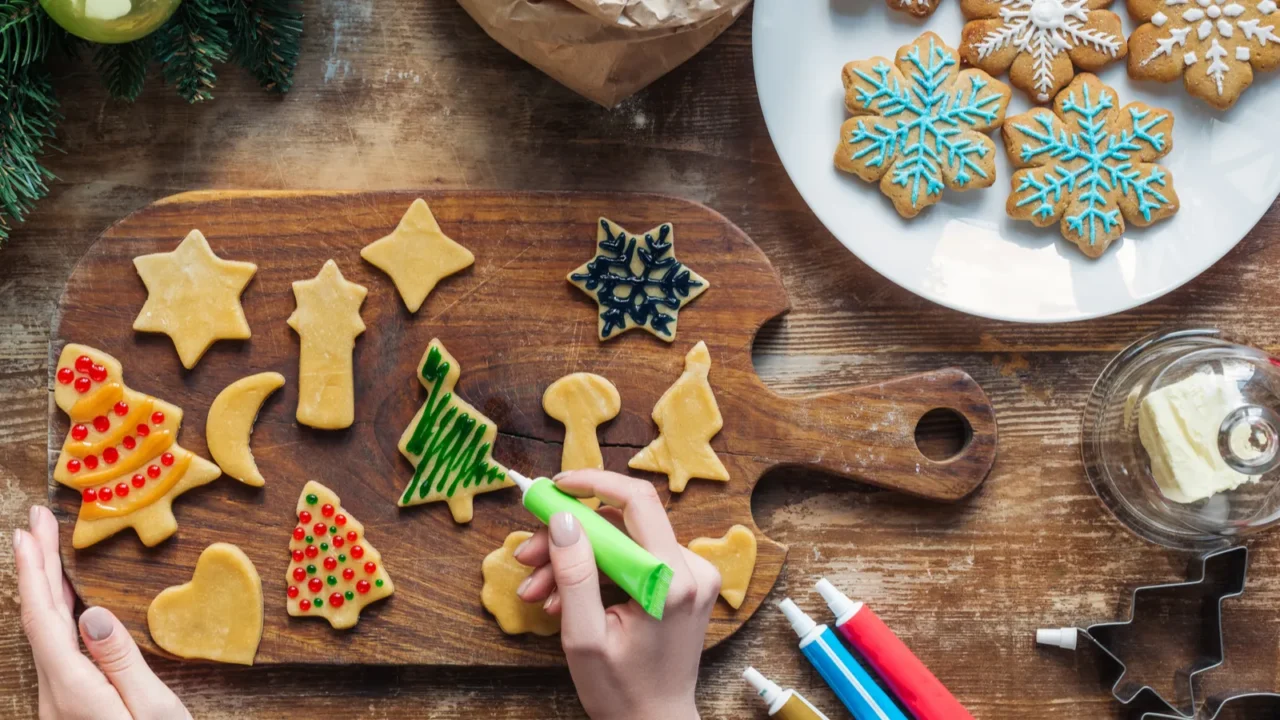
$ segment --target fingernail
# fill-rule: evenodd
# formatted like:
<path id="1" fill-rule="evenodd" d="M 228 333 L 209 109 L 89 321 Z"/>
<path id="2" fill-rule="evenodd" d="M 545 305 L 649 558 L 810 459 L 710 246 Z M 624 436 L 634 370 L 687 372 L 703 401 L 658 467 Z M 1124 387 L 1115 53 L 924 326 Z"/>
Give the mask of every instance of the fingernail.
<path id="1" fill-rule="evenodd" d="M 115 623 L 110 612 L 100 607 L 91 607 L 80 616 L 80 624 L 86 635 L 94 641 L 101 641 L 110 636 L 114 629 Z"/>
<path id="2" fill-rule="evenodd" d="M 528 546 L 530 542 L 531 538 L 524 541 L 514 550 L 513 555 L 516 559 L 519 559 Z"/>
<path id="3" fill-rule="evenodd" d="M 577 543 L 581 535 L 580 525 L 574 516 L 567 512 L 560 512 L 552 516 L 550 524 L 550 534 L 552 542 L 559 547 L 566 547 Z"/>
<path id="4" fill-rule="evenodd" d="M 33 505 L 29 509 L 29 528 L 34 529 L 41 520 L 40 506 Z"/>
<path id="5" fill-rule="evenodd" d="M 554 590 L 551 595 L 544 601 L 543 607 L 544 611 L 548 611 L 553 603 L 553 601 L 559 596 Z"/>
<path id="6" fill-rule="evenodd" d="M 557 482 L 568 475 L 570 471 L 561 471 L 552 477 L 553 482 Z"/>
<path id="7" fill-rule="evenodd" d="M 518 585 L 516 593 L 519 596 L 523 596 L 525 591 L 531 583 L 532 576 L 527 577 Z"/>
<path id="8" fill-rule="evenodd" d="M 19 529 L 15 529 L 13 536 L 13 545 L 15 552 L 21 547 L 24 540 L 25 533 Z"/>

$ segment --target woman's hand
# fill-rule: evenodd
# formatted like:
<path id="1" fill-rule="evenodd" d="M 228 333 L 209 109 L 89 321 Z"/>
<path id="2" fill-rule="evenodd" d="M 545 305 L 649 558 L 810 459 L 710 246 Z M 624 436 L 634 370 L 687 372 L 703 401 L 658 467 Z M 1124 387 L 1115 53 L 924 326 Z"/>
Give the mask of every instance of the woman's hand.
<path id="1" fill-rule="evenodd" d="M 39 687 L 39 716 L 44 720 L 94 719 L 149 720 L 191 718 L 185 707 L 169 688 L 153 674 L 124 626 L 111 612 L 98 606 L 84 610 L 77 624 L 72 615 L 75 597 L 62 572 L 57 521 L 46 507 L 32 507 L 29 514 L 30 532 L 15 530 L 13 540 L 21 606 L 21 622 L 33 652 Z M 92 660 L 81 654 L 77 635 L 82 638 Z"/>
<path id="2" fill-rule="evenodd" d="M 631 537 L 674 570 L 662 621 L 654 620 L 634 600 L 605 609 L 602 602 L 597 569 L 590 544 L 577 519 L 568 513 L 553 514 L 548 528 L 539 531 L 515 551 L 519 562 L 537 568 L 519 589 L 520 598 L 529 602 L 544 602 L 548 612 L 561 615 L 561 641 L 583 708 L 596 720 L 665 718 L 671 720 L 698 718 L 694 694 L 705 633 L 720 586 L 720 574 L 710 563 L 679 545 L 657 492 L 650 483 L 603 471 L 587 470 L 564 473 L 555 480 L 562 491 L 580 497 L 598 496 L 607 504 L 599 512 L 618 525 L 619 519 Z"/>

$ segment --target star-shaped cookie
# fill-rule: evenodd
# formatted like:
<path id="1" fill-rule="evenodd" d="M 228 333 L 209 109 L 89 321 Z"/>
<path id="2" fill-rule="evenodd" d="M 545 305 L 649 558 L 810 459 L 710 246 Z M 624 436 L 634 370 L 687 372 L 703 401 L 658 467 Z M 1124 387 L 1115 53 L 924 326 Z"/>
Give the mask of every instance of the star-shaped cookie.
<path id="1" fill-rule="evenodd" d="M 360 308 L 367 293 L 366 287 L 345 280 L 336 263 L 330 258 L 315 278 L 292 282 L 297 307 L 286 322 L 300 335 L 299 397 L 296 417 L 299 422 L 318 429 L 342 429 L 350 426 L 354 418 L 353 352 L 355 340 L 366 328 L 360 316 Z"/>
<path id="2" fill-rule="evenodd" d="M 249 339 L 251 331 L 240 303 L 240 296 L 258 268 L 254 263 L 223 260 L 214 254 L 202 233 L 193 229 L 173 252 L 149 254 L 134 258 L 134 265 L 148 291 L 148 298 L 133 325 L 135 331 L 163 333 L 171 338 L 184 367 L 192 369 L 210 346 L 219 339 Z"/>
<path id="3" fill-rule="evenodd" d="M 414 201 L 392 233 L 364 247 L 360 256 L 391 277 L 409 312 L 415 313 L 440 280 L 473 264 L 474 256 L 470 251 L 444 234 L 426 202 L 420 198 Z"/>

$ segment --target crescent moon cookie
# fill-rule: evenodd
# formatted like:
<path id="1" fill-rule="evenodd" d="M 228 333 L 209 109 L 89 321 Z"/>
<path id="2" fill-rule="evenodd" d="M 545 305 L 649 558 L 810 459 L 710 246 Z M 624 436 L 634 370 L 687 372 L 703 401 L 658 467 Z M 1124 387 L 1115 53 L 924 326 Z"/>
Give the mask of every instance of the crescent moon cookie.
<path id="1" fill-rule="evenodd" d="M 432 290 L 441 279 L 471 266 L 474 262 L 474 254 L 444 234 L 426 202 L 418 197 L 410 206 L 392 233 L 362 248 L 361 257 L 372 264 L 391 278 L 410 313 L 416 313 Z"/>
<path id="2" fill-rule="evenodd" d="M 250 559 L 237 546 L 225 543 L 213 543 L 201 553 L 190 582 L 165 589 L 155 597 L 147 611 L 148 626 L 152 637 L 161 648 L 181 658 L 213 660 L 219 662 L 252 665 L 261 638 L 263 626 L 263 599 L 260 576 Z"/>
<path id="3" fill-rule="evenodd" d="M 304 487 L 297 504 L 297 524 L 292 532 L 289 548 L 291 561 L 286 576 L 287 611 L 293 617 L 323 617 L 336 629 L 346 629 L 354 626 L 359 620 L 362 607 L 391 595 L 395 588 L 383 565 L 380 553 L 366 538 L 363 525 L 342 508 L 339 497 L 325 486 L 310 480 Z"/>
<path id="4" fill-rule="evenodd" d="M 533 573 L 533 568 L 522 565 L 514 558 L 514 551 L 533 534 L 522 531 L 509 533 L 502 547 L 488 554 L 482 564 L 483 585 L 481 599 L 486 610 L 494 616 L 503 632 L 509 635 L 528 633 L 544 636 L 557 634 L 560 630 L 560 617 L 549 615 L 539 603 L 523 602 L 516 593 L 518 586 Z"/>
<path id="5" fill-rule="evenodd" d="M 336 263 L 330 258 L 314 279 L 292 282 L 297 307 L 286 321 L 300 336 L 299 383 L 299 397 L 296 418 L 299 423 L 318 429 L 341 429 L 349 427 L 354 421 L 353 355 L 355 340 L 366 328 L 360 316 L 360 309 L 368 290 L 362 286 L 346 281 Z"/>
<path id="6" fill-rule="evenodd" d="M 243 378 L 232 383 L 221 391 L 210 407 L 206 423 L 206 440 L 211 455 L 223 472 L 250 486 L 261 487 L 266 482 L 257 467 L 249 446 L 250 436 L 260 408 L 266 398 L 285 383 L 283 375 L 273 372 L 265 372 Z"/>
<path id="7" fill-rule="evenodd" d="M 121 363 L 106 353 L 84 345 L 68 344 L 61 351 L 55 375 L 54 401 L 70 417 L 71 427 L 53 470 L 53 480 L 81 492 L 82 500 L 72 540 L 73 547 L 83 549 L 132 526 L 145 546 L 153 546 L 171 536 L 178 529 L 171 502 L 180 494 L 215 480 L 221 473 L 217 466 L 176 444 L 183 414 L 181 408 L 123 385 Z"/>
<path id="8" fill-rule="evenodd" d="M 834 161 L 836 167 L 867 182 L 876 182 L 903 218 L 912 218 L 941 199 L 944 188 L 960 191 L 989 187 L 996 181 L 995 144 L 985 133 L 1002 125 L 1011 93 L 1010 88 L 980 69 L 959 70 L 960 55 L 932 32 L 926 32 L 910 44 L 901 46 L 893 63 L 881 56 L 845 64 L 842 73 L 847 111 L 853 116 L 843 123 Z"/>
<path id="9" fill-rule="evenodd" d="M 251 331 L 240 303 L 240 296 L 258 268 L 254 263 L 226 261 L 216 256 L 200 230 L 192 230 L 174 251 L 140 256 L 134 259 L 134 265 L 148 292 L 148 298 L 132 326 L 135 331 L 167 334 L 172 340 L 182 363 L 187 369 L 193 368 L 210 346 L 219 339 L 249 339 Z"/>
<path id="10" fill-rule="evenodd" d="M 1101 256 L 1110 244 L 1125 234 L 1126 221 L 1143 227 L 1176 214 L 1180 206 L 1169 169 L 1153 162 L 1169 153 L 1173 146 L 1173 113 L 1135 101 L 1121 108 L 1116 91 L 1088 73 L 1077 76 L 1056 98 L 1053 111 L 1040 107 L 1006 120 L 1002 133 L 1006 150 L 1015 168 L 1006 212 L 1015 219 L 1028 220 L 1040 228 L 1059 222 L 1062 235 L 1092 259 Z"/>
<path id="11" fill-rule="evenodd" d="M 1129 38 L 1128 74 L 1134 79 L 1172 82 L 1181 76 L 1187 92 L 1219 110 L 1230 109 L 1253 81 L 1256 72 L 1272 70 L 1280 64 L 1280 34 L 1276 33 L 1280 18 L 1275 0 L 1128 0 L 1129 14 L 1138 25 Z"/>

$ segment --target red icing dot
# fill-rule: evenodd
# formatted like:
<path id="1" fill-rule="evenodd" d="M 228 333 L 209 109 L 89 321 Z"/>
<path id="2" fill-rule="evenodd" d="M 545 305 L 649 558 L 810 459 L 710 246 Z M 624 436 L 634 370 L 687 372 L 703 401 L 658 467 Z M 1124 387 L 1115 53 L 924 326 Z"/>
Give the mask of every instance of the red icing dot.
<path id="1" fill-rule="evenodd" d="M 141 437 L 147 437 L 150 432 L 150 428 L 145 424 L 139 424 L 136 428 L 136 434 Z"/>
<path id="2" fill-rule="evenodd" d="M 165 467 L 172 466 L 174 463 L 175 459 L 172 453 L 166 453 L 162 454 L 160 460 L 162 465 L 167 466 Z"/>
<path id="3" fill-rule="evenodd" d="M 309 611 L 311 608 L 311 603 L 308 599 L 303 599 L 299 601 L 299 609 L 302 611 Z"/>
<path id="4" fill-rule="evenodd" d="M 91 359 L 86 355 L 81 355 L 76 359 L 74 364 L 76 371 L 86 374 L 89 372 L 93 364 Z"/>
<path id="5" fill-rule="evenodd" d="M 337 608 L 342 606 L 344 602 L 344 598 L 342 594 L 343 593 L 335 592 L 329 596 L 328 601 L 331 606 Z"/>
<path id="6" fill-rule="evenodd" d="M 122 439 L 122 445 L 128 450 L 133 450 L 136 446 L 136 439 L 130 435 L 126 436 Z"/>
<path id="7" fill-rule="evenodd" d="M 351 556 L 356 559 L 360 559 L 364 554 L 364 548 L 360 545 L 353 545 L 350 551 Z"/>
<path id="8" fill-rule="evenodd" d="M 335 516 L 334 521 L 336 525 L 341 526 L 345 526 L 347 519 L 344 514 L 339 513 Z"/>
<path id="9" fill-rule="evenodd" d="M 115 447 L 111 447 L 104 449 L 102 456 L 103 460 L 109 464 L 114 464 L 119 458 L 119 454 Z"/>
<path id="10" fill-rule="evenodd" d="M 88 488 L 83 491 L 82 495 L 84 502 L 93 502 L 97 500 L 98 494 L 96 490 L 92 488 Z"/>
<path id="11" fill-rule="evenodd" d="M 295 586 L 289 586 L 287 590 L 287 594 L 289 598 L 295 598 L 298 596 L 299 592 L 298 588 Z"/>
<path id="12" fill-rule="evenodd" d="M 97 468 L 98 464 L 98 458 L 93 455 L 88 455 L 83 458 L 83 462 L 86 467 L 91 470 Z"/>
<path id="13" fill-rule="evenodd" d="M 305 550 L 306 557 L 315 558 L 318 554 L 318 548 L 314 545 L 308 545 Z"/>
<path id="14" fill-rule="evenodd" d="M 147 475 L 153 479 L 158 478 L 162 472 L 160 467 L 156 465 L 152 464 L 147 467 Z"/>
<path id="15" fill-rule="evenodd" d="M 369 582 L 365 580 L 361 580 L 356 583 L 356 590 L 361 594 L 365 594 L 369 592 L 371 586 Z"/>
<path id="16" fill-rule="evenodd" d="M 354 578 L 355 573 L 354 569 L 349 567 L 343 569 L 342 575 L 344 580 L 350 580 Z"/>
<path id="17" fill-rule="evenodd" d="M 291 551 L 291 556 L 293 561 L 298 563 L 302 562 L 305 557 L 303 551 L 295 549 Z"/>
<path id="18" fill-rule="evenodd" d="M 337 565 L 336 559 L 331 556 L 327 556 L 323 561 L 323 565 L 326 570 L 334 570 Z"/>
<path id="19" fill-rule="evenodd" d="M 113 407 L 114 413 L 118 416 L 123 416 L 127 415 L 129 408 L 128 404 L 122 401 L 118 401 Z"/>
<path id="20" fill-rule="evenodd" d="M 105 367 L 96 363 L 90 366 L 88 373 L 91 379 L 96 382 L 103 382 L 107 377 L 107 371 Z"/>
<path id="21" fill-rule="evenodd" d="M 70 368 L 63 367 L 57 371 L 57 378 L 60 383 L 65 385 L 71 383 L 74 378 L 74 371 Z"/>
<path id="22" fill-rule="evenodd" d="M 347 541 L 354 542 L 358 539 L 358 534 L 353 530 L 347 532 L 346 537 Z"/>
<path id="23" fill-rule="evenodd" d="M 112 491 L 110 487 L 104 487 L 98 490 L 98 496 L 99 500 L 103 501 L 107 501 L 111 500 L 112 496 Z"/>
<path id="24" fill-rule="evenodd" d="M 91 387 L 91 380 L 87 377 L 82 376 L 77 378 L 74 383 L 74 387 L 78 393 L 86 393 Z"/>
<path id="25" fill-rule="evenodd" d="M 305 536 L 305 530 L 301 527 L 295 527 L 293 534 L 293 538 L 296 540 L 302 540 Z"/>
<path id="26" fill-rule="evenodd" d="M 292 575 L 295 580 L 300 582 L 306 579 L 306 572 L 304 568 L 299 566 L 292 571 Z"/>
<path id="27" fill-rule="evenodd" d="M 124 497 L 127 496 L 130 490 L 129 485 L 123 482 L 119 482 L 115 487 L 115 494 L 120 497 Z"/>
<path id="28" fill-rule="evenodd" d="M 163 412 L 157 411 L 151 415 L 151 420 L 152 424 L 159 425 L 163 424 L 165 421 L 165 416 Z"/>
<path id="29" fill-rule="evenodd" d="M 330 504 L 325 503 L 321 508 L 321 512 L 324 517 L 331 517 L 334 513 L 334 507 Z"/>
<path id="30" fill-rule="evenodd" d="M 298 518 L 300 523 L 305 524 L 310 523 L 312 518 L 311 513 L 305 510 L 299 511 Z"/>
<path id="31" fill-rule="evenodd" d="M 84 424 L 75 424 L 71 429 L 71 436 L 74 440 L 81 441 L 87 437 L 88 429 Z"/>
<path id="32" fill-rule="evenodd" d="M 316 536 L 324 536 L 327 532 L 327 526 L 322 522 L 318 522 L 312 526 L 313 532 Z"/>
<path id="33" fill-rule="evenodd" d="M 367 574 L 372 574 L 376 572 L 377 568 L 376 564 L 371 561 L 365 563 L 363 567 Z"/>
<path id="34" fill-rule="evenodd" d="M 145 484 L 146 480 L 144 476 L 140 474 L 134 474 L 131 479 L 131 484 L 136 488 L 142 488 Z"/>
<path id="35" fill-rule="evenodd" d="M 101 433 L 106 432 L 110 429 L 110 421 L 106 416 L 100 415 L 94 418 L 93 423 L 95 430 Z"/>
<path id="36" fill-rule="evenodd" d="M 332 544 L 334 548 L 339 548 L 343 547 L 345 543 L 343 537 L 339 536 L 334 536 L 332 539 Z"/>
<path id="37" fill-rule="evenodd" d="M 317 577 L 312 577 L 308 582 L 308 588 L 311 592 L 316 593 L 320 592 L 323 587 L 323 582 Z"/>
<path id="38" fill-rule="evenodd" d="M 72 458 L 67 461 L 66 466 L 67 471 L 71 473 L 76 473 L 80 471 L 81 467 L 81 463 L 78 459 Z"/>

